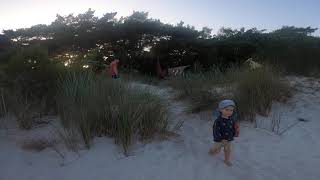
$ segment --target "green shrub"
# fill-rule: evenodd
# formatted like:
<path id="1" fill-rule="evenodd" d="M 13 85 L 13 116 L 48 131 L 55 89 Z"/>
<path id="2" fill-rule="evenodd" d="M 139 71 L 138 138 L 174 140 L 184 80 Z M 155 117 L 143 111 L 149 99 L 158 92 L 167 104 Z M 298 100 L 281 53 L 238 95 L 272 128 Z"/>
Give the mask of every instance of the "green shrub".
<path id="1" fill-rule="evenodd" d="M 168 84 L 176 90 L 177 90 L 177 99 L 186 99 L 190 101 L 189 106 L 190 111 L 195 113 L 216 108 L 217 102 L 225 98 L 231 98 L 235 100 L 239 108 L 240 118 L 245 119 L 254 120 L 256 114 L 266 115 L 269 113 L 273 101 L 284 101 L 291 96 L 290 88 L 286 81 L 281 79 L 281 73 L 279 69 L 266 65 L 262 68 L 253 70 L 243 67 L 231 66 L 227 71 L 223 72 L 215 68 L 208 72 L 195 74 L 188 74 L 184 77 L 180 77 L 170 80 Z M 222 88 L 222 92 L 217 92 L 217 88 Z"/>
<path id="2" fill-rule="evenodd" d="M 32 127 L 32 117 L 36 114 L 43 114 L 49 111 L 53 107 L 55 107 L 56 84 L 59 77 L 63 71 L 64 67 L 50 59 L 46 48 L 38 46 L 33 46 L 31 47 L 23 48 L 16 51 L 16 53 L 12 55 L 7 63 L 1 66 L 1 72 L 4 78 L 0 79 L 0 86 L 5 89 L 7 93 L 6 96 L 7 110 L 14 113 L 17 118 L 20 128 L 29 129 Z"/>
<path id="3" fill-rule="evenodd" d="M 285 81 L 281 79 L 280 73 L 276 69 L 266 66 L 265 67 L 253 70 L 243 70 L 238 72 L 237 80 L 236 78 L 233 94 L 239 108 L 240 118 L 247 118 L 250 120 L 254 120 L 256 112 L 261 115 L 266 115 L 270 112 L 273 101 L 284 101 L 291 96 L 290 87 Z"/>
<path id="4" fill-rule="evenodd" d="M 202 111 L 211 110 L 215 108 L 217 103 L 221 97 L 218 93 L 214 92 L 211 91 L 211 92 L 204 90 L 200 91 L 196 91 L 194 92 L 192 97 L 191 98 L 191 103 L 192 103 L 189 107 L 189 111 L 191 111 L 193 113 L 197 113 Z"/>
<path id="5" fill-rule="evenodd" d="M 169 80 L 167 84 L 176 90 L 177 90 L 176 98 L 181 100 L 184 99 L 190 101 L 188 111 L 195 113 L 215 108 L 217 101 L 222 97 L 213 89 L 218 85 L 220 86 L 224 84 L 223 74 L 219 68 L 212 68 L 210 71 L 201 73 L 188 73 L 184 76 L 173 78 Z"/>
<path id="6" fill-rule="evenodd" d="M 108 135 L 114 137 L 116 142 L 122 145 L 125 152 L 126 153 L 134 137 L 138 135 L 143 139 L 151 138 L 158 132 L 165 130 L 167 125 L 167 106 L 161 98 L 145 90 L 132 88 L 125 83 L 100 76 L 96 76 L 88 72 L 74 72 L 69 74 L 59 83 L 57 100 L 58 110 L 63 126 L 68 129 L 76 129 L 81 135 L 86 146 L 90 148 L 92 137 L 97 136 Z"/>
<path id="7" fill-rule="evenodd" d="M 34 100 L 30 99 L 29 98 L 27 95 L 23 95 L 22 93 L 17 90 L 13 91 L 15 92 L 8 93 L 8 96 L 7 101 L 10 106 L 10 111 L 15 115 L 19 128 L 24 129 L 31 129 L 34 123 L 34 121 L 33 117 L 35 116 L 36 112 L 34 108 L 38 105 Z"/>
<path id="8" fill-rule="evenodd" d="M 320 60 L 319 62 L 320 54 L 320 44 L 319 42 L 320 38 L 316 37 L 309 36 L 301 37 L 287 36 L 289 37 L 278 37 L 272 40 L 270 38 L 269 42 L 265 42 L 265 45 L 256 53 L 258 58 L 262 60 L 263 62 L 282 67 L 288 74 L 297 75 L 312 76 L 314 73 L 319 72 L 320 66 Z"/>

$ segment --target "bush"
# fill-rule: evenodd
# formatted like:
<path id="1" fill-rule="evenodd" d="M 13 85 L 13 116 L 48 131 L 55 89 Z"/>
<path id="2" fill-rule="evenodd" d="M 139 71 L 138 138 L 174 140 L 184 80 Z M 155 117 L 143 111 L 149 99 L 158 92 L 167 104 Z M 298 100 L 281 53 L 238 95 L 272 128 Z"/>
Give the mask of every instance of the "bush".
<path id="1" fill-rule="evenodd" d="M 211 88 L 207 85 L 204 79 L 200 79 L 196 80 L 195 77 L 183 77 L 185 78 L 180 78 L 173 81 L 169 83 L 178 91 L 177 95 L 177 99 L 186 99 L 190 101 L 190 105 L 187 109 L 193 113 L 194 113 L 213 108 L 213 103 L 217 101 L 218 97 L 215 91 L 210 91 Z"/>
<path id="2" fill-rule="evenodd" d="M 22 91 L 17 89 L 11 92 L 7 92 L 7 103 L 9 104 L 10 112 L 11 112 L 15 115 L 19 128 L 28 130 L 31 129 L 34 124 L 34 117 L 35 117 L 40 114 L 40 104 L 38 100 L 30 98 L 32 97 L 27 95 L 26 95 L 21 92 Z"/>
<path id="3" fill-rule="evenodd" d="M 221 96 L 217 91 L 216 93 L 215 87 L 223 85 L 225 80 L 222 72 L 218 67 L 213 67 L 210 71 L 206 72 L 194 73 L 188 73 L 184 76 L 179 77 L 169 80 L 168 85 L 174 88 L 177 92 L 177 99 L 186 99 L 190 101 L 190 106 L 188 107 L 188 111 L 195 113 L 215 108 L 217 103 L 220 98 L 221 100 Z"/>
<path id="4" fill-rule="evenodd" d="M 53 107 L 55 107 L 56 82 L 63 71 L 61 64 L 55 62 L 49 58 L 47 49 L 39 46 L 33 46 L 31 47 L 23 48 L 18 50 L 12 55 L 7 63 L 2 65 L 0 71 L 1 74 L 0 85 L 5 91 L 5 102 L 8 111 L 12 112 L 17 118 L 19 127 L 25 129 L 30 129 L 32 126 L 34 116 L 44 114 L 49 111 Z"/>
<path id="5" fill-rule="evenodd" d="M 239 108 L 239 117 L 243 119 L 246 118 L 250 120 L 254 120 L 256 113 L 263 115 L 268 115 L 271 109 L 272 103 L 274 101 L 284 101 L 291 96 L 290 87 L 286 82 L 281 79 L 280 72 L 277 70 L 266 65 L 265 67 L 253 70 L 249 70 L 245 69 L 238 72 L 237 71 L 238 75 L 235 81 L 235 85 L 233 91 L 234 98 Z"/>
<path id="6" fill-rule="evenodd" d="M 256 114 L 266 115 L 269 113 L 273 101 L 284 101 L 291 96 L 290 88 L 286 81 L 281 79 L 281 72 L 276 68 L 269 66 L 265 66 L 262 68 L 253 70 L 243 67 L 232 66 L 224 72 L 223 72 L 215 68 L 206 73 L 189 74 L 184 77 L 175 78 L 169 81 L 169 85 L 178 91 L 177 96 L 178 99 L 186 99 L 190 101 L 189 109 L 194 113 L 202 111 L 215 109 L 217 106 L 217 102 L 225 98 L 231 98 L 235 100 L 239 109 L 239 117 L 242 119 L 254 120 Z"/>
<path id="7" fill-rule="evenodd" d="M 286 70 L 287 73 L 295 75 L 304 75 L 311 76 L 320 69 L 320 61 L 318 60 L 320 57 L 320 38 L 307 35 L 304 35 L 300 32 L 291 34 L 270 34 L 269 38 L 265 41 L 263 46 L 256 52 L 257 57 L 267 63 L 279 66 Z M 293 27 L 287 27 L 282 29 L 284 30 L 290 28 L 295 28 Z"/>
<path id="8" fill-rule="evenodd" d="M 203 90 L 201 91 L 196 91 L 194 92 L 192 98 L 191 96 L 191 101 L 192 105 L 189 106 L 189 111 L 193 112 L 191 113 L 196 113 L 207 110 L 211 110 L 215 108 L 213 107 L 216 107 L 218 100 L 219 102 L 220 96 L 217 92 L 210 92 Z"/>
<path id="9" fill-rule="evenodd" d="M 15 91 L 17 88 L 18 92 L 16 93 L 22 93 L 22 95 L 28 97 L 29 100 L 41 100 L 45 98 L 49 100 L 46 102 L 54 102 L 54 98 L 56 87 L 56 83 L 61 72 L 63 67 L 59 64 L 53 61 L 49 58 L 47 49 L 39 46 L 34 46 L 32 47 L 24 48 L 17 50 L 16 54 L 11 57 L 8 63 L 4 68 L 6 79 L 6 88 L 8 88 L 10 92 Z"/>
<path id="10" fill-rule="evenodd" d="M 145 90 L 132 88 L 126 84 L 120 81 L 116 81 L 100 76 L 96 76 L 88 72 L 72 72 L 66 76 L 66 78 L 60 81 L 58 88 L 58 97 L 57 101 L 59 114 L 63 125 L 66 129 L 74 130 L 75 129 L 80 133 L 87 148 L 90 148 L 92 137 L 97 136 L 108 135 L 114 137 L 116 142 L 122 145 L 125 153 L 127 153 L 128 147 L 132 143 L 133 137 L 137 135 L 144 139 L 152 138 L 156 133 L 165 130 L 167 125 L 167 107 L 161 98 Z"/>

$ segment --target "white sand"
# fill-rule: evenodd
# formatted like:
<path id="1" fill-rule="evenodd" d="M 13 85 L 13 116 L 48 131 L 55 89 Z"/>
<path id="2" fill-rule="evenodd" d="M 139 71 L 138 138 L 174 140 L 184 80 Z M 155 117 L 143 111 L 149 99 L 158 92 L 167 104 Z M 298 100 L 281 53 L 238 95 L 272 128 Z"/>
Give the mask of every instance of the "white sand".
<path id="1" fill-rule="evenodd" d="M 320 176 L 320 118 L 320 82 L 315 83 L 303 78 L 297 78 L 291 77 L 290 79 L 299 92 L 286 104 L 275 104 L 272 112 L 280 112 L 282 120 L 281 130 L 296 122 L 298 118 L 305 118 L 310 122 L 301 122 L 280 136 L 265 130 L 252 128 L 251 124 L 243 123 L 240 136 L 233 143 L 232 159 L 234 166 L 229 168 L 223 164 L 223 154 L 213 157 L 207 154 L 209 148 L 212 144 L 211 126 L 213 122 L 208 121 L 209 115 L 192 115 L 184 113 L 184 104 L 176 102 L 171 103 L 172 114 L 170 118 L 173 127 L 177 121 L 184 121 L 183 125 L 178 132 L 181 136 L 172 138 L 166 141 L 155 141 L 149 144 L 138 144 L 133 146 L 129 157 L 124 157 L 121 152 L 121 148 L 113 144 L 113 140 L 109 138 L 95 138 L 93 147 L 88 151 L 84 150 L 80 151 L 80 156 L 60 150 L 66 155 L 64 161 L 53 149 L 47 149 L 41 152 L 32 152 L 21 149 L 21 142 L 26 139 L 39 137 L 44 135 L 49 136 L 51 127 L 46 126 L 29 131 L 21 131 L 9 126 L 9 130 L 0 130 L 0 180 L 119 180 L 207 180 L 219 179 L 224 180 L 299 180 L 303 179 L 310 180 L 319 180 Z M 259 120 L 266 120 L 271 119 L 259 117 Z"/>

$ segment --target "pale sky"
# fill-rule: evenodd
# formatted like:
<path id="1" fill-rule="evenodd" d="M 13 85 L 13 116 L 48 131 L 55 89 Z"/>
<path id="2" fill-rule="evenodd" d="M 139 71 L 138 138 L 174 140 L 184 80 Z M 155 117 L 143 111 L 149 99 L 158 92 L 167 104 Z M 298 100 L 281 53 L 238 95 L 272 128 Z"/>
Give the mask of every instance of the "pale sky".
<path id="1" fill-rule="evenodd" d="M 84 12 L 90 8 L 96 10 L 96 15 L 100 17 L 105 13 L 110 12 L 119 12 L 117 17 L 130 15 L 134 10 L 139 11 L 148 11 L 150 17 L 158 19 L 166 23 L 176 24 L 181 20 L 188 24 L 193 25 L 198 29 L 204 26 L 207 26 L 214 29 L 215 34 L 220 27 L 226 27 L 239 28 L 243 27 L 247 28 L 256 27 L 259 29 L 265 29 L 272 30 L 280 27 L 284 25 L 292 25 L 302 27 L 310 26 L 320 28 L 320 0 L 170 0 L 89 0 L 0 0 L 0 32 L 4 29 L 12 29 L 28 27 L 38 24 L 50 24 L 55 18 L 57 13 L 61 15 L 66 15 L 72 13 L 76 14 Z M 316 35 L 320 35 L 319 29 Z"/>

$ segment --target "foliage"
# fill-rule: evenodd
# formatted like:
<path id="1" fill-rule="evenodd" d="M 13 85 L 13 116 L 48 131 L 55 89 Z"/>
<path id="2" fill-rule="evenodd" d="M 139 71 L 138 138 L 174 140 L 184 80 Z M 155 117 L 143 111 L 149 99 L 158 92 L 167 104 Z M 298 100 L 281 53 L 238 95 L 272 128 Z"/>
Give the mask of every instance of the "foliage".
<path id="1" fill-rule="evenodd" d="M 59 83 L 58 100 L 58 108 L 62 124 L 66 129 L 78 131 L 87 147 L 90 147 L 92 138 L 95 136 L 109 135 L 115 138 L 116 142 L 122 145 L 126 154 L 134 137 L 138 135 L 143 139 L 148 139 L 153 137 L 155 133 L 161 132 L 166 129 L 167 121 L 167 107 L 161 98 L 145 90 L 133 88 L 123 82 L 113 81 L 102 76 L 97 76 L 91 73 L 75 72 L 69 74 Z"/>
<path id="2" fill-rule="evenodd" d="M 319 68 L 319 62 L 315 59 L 319 58 L 320 38 L 311 36 L 317 29 L 310 27 L 303 28 L 301 27 L 285 26 L 282 28 L 268 33 L 263 30 L 259 30 L 255 28 L 247 29 L 242 28 L 238 30 L 229 28 L 221 28 L 216 36 L 211 36 L 212 29 L 203 26 L 202 30 L 196 30 L 193 26 L 185 25 L 183 21 L 175 25 L 171 25 L 163 23 L 159 20 L 149 18 L 147 12 L 134 11 L 132 15 L 118 19 L 115 17 L 117 12 L 106 13 L 103 17 L 99 18 L 94 15 L 94 10 L 90 9 L 84 13 L 76 15 L 71 14 L 66 16 L 57 15 L 56 20 L 49 25 L 36 25 L 29 28 L 15 30 L 5 30 L 3 35 L 0 36 L 0 45 L 7 47 L 13 45 L 18 46 L 40 44 L 48 48 L 50 54 L 59 54 L 70 51 L 77 51 L 84 54 L 91 50 L 100 50 L 95 59 L 98 63 L 94 70 L 101 71 L 102 65 L 108 63 L 105 58 L 109 60 L 115 57 L 120 58 L 123 66 L 126 68 L 135 68 L 142 72 L 149 74 L 155 72 L 155 65 L 158 59 L 164 68 L 185 65 L 192 65 L 197 62 L 204 66 L 206 70 L 213 65 L 217 65 L 227 68 L 229 64 L 238 64 L 253 56 L 259 56 L 261 61 L 265 61 L 283 66 L 289 72 L 308 74 L 309 72 Z M 1 46 L 0 48 L 0 60 L 1 58 Z M 306 60 L 306 63 L 300 59 Z M 7 40 L 15 40 L 10 42 Z"/>
<path id="3" fill-rule="evenodd" d="M 182 99 L 190 100 L 190 109 L 193 113 L 212 109 L 216 108 L 218 102 L 222 99 L 227 98 L 231 98 L 235 100 L 239 109 L 239 117 L 242 119 L 254 120 L 256 114 L 264 115 L 268 115 L 269 112 L 274 101 L 284 101 L 291 96 L 291 91 L 289 86 L 285 80 L 281 79 L 281 74 L 279 70 L 266 65 L 259 69 L 252 70 L 245 67 L 240 68 L 238 67 L 232 66 L 224 72 L 217 68 L 212 68 L 209 72 L 205 73 L 187 74 L 186 76 L 170 80 L 168 84 L 172 87 L 177 90 L 177 98 Z"/>
<path id="4" fill-rule="evenodd" d="M 216 105 L 216 104 L 222 96 L 215 91 L 214 88 L 215 87 L 223 82 L 224 82 L 221 75 L 223 73 L 217 68 L 212 68 L 211 70 L 205 73 L 188 73 L 184 76 L 171 79 L 167 84 L 177 90 L 177 99 L 184 99 L 190 101 L 190 105 L 188 108 L 189 112 L 196 113 L 202 111 L 213 109 Z"/>
<path id="5" fill-rule="evenodd" d="M 269 66 L 265 66 L 265 67 L 253 70 L 249 69 L 241 69 L 237 72 L 234 80 L 235 84 L 233 87 L 233 95 L 239 109 L 239 115 L 240 119 L 254 120 L 256 114 L 264 115 L 268 115 L 271 109 L 273 101 L 277 101 L 284 102 L 291 96 L 291 89 L 287 82 L 281 78 L 279 70 L 272 68 Z"/>
<path id="6" fill-rule="evenodd" d="M 1 71 L 2 76 L 0 80 L 0 84 L 5 94 L 5 98 L 6 110 L 14 113 L 21 128 L 26 129 L 31 129 L 33 122 L 33 117 L 38 116 L 47 112 L 55 106 L 55 99 L 56 83 L 58 78 L 63 72 L 63 68 L 60 63 L 56 63 L 49 58 L 46 48 L 38 46 L 32 46 L 34 47 L 23 48 L 16 50 L 16 53 L 10 58 L 8 63 L 2 66 Z"/>

